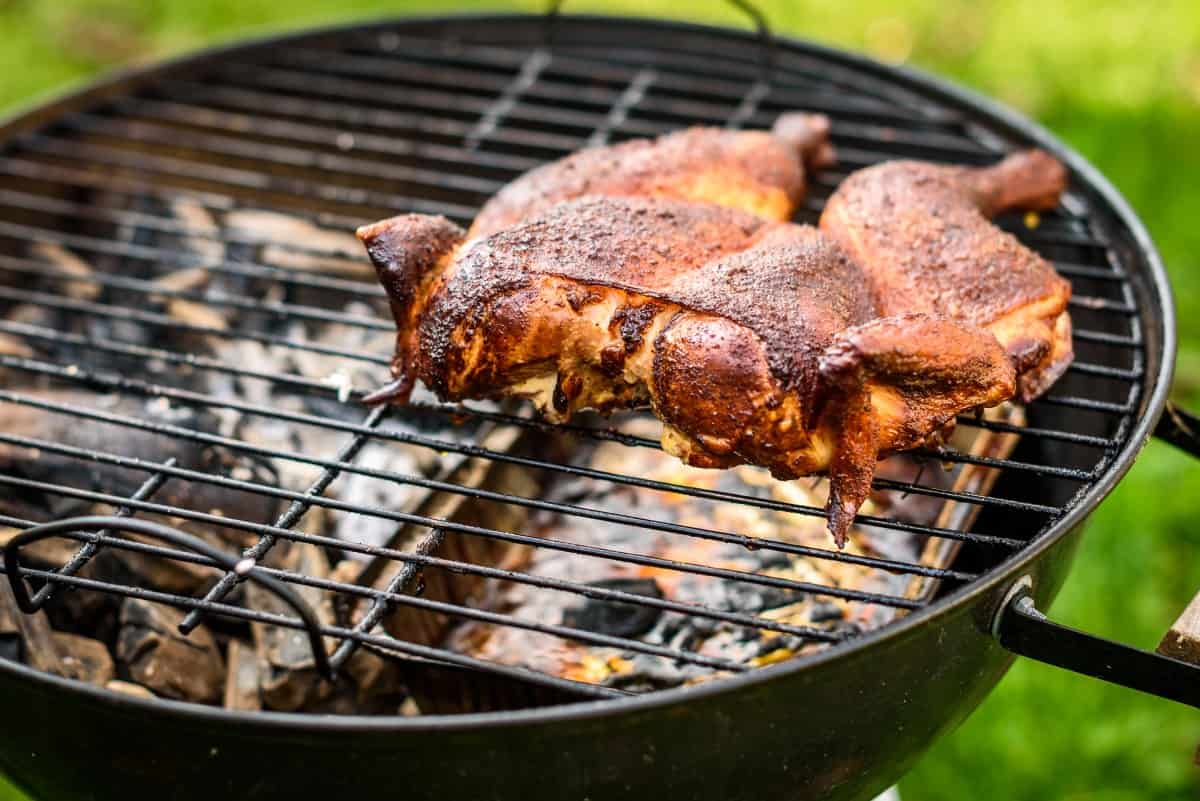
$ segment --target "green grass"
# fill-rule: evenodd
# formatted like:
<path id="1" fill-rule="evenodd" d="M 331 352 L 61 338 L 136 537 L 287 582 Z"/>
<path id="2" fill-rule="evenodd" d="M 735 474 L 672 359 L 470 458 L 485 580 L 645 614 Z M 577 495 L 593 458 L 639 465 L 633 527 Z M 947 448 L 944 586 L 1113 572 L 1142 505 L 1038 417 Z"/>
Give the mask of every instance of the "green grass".
<path id="1" fill-rule="evenodd" d="M 1149 226 L 1169 267 L 1180 310 L 1181 353 L 1176 392 L 1186 402 L 1200 401 L 1200 10 L 1193 0 L 1140 4 L 1117 0 L 1015 0 L 985 4 L 915 0 L 902 5 L 878 0 L 775 2 L 759 3 L 781 31 L 908 62 L 950 77 L 1021 108 L 1091 159 L 1121 189 Z M 961 730 L 937 744 L 901 787 L 907 801 L 1000 800 L 1144 801 L 1195 798 L 1200 792 L 1200 774 L 1190 763 L 1200 735 L 1200 717 L 1192 711 L 1027 661 L 1021 661 Z M 0 109 L 112 68 L 256 32 L 379 15 L 448 9 L 448 5 L 424 2 L 405 6 L 389 0 L 0 0 Z M 1053 614 L 1065 623 L 1149 648 L 1200 586 L 1200 468 L 1165 446 L 1151 445 L 1127 479 L 1096 514 L 1071 578 Z M 711 23 L 741 24 L 740 16 L 716 0 L 687 4 L 664 0 L 572 1 L 567 10 L 682 16 Z M 534 12 L 541 4 L 522 2 L 498 7 Z M 457 3 L 456 9 L 497 7 L 496 3 Z M 0 801 L 21 797 L 0 785 Z"/>

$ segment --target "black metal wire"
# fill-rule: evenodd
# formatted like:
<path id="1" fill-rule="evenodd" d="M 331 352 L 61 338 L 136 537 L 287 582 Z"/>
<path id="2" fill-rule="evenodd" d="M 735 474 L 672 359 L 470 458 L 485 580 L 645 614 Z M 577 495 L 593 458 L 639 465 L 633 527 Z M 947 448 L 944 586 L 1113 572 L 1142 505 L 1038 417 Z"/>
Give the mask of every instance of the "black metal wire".
<path id="1" fill-rule="evenodd" d="M 182 468 L 160 466 L 134 458 L 77 448 L 48 441 L 16 436 L 0 432 L 0 442 L 148 472 L 156 468 L 165 474 L 187 479 L 195 483 L 209 484 L 356 514 L 451 531 L 489 539 L 608 559 L 617 562 L 690 573 L 811 594 L 821 595 L 900 608 L 918 608 L 920 603 L 899 597 L 773 577 L 675 560 L 640 555 L 615 549 L 584 545 L 545 538 L 518 534 L 377 507 L 349 503 Z M 52 492 L 55 484 L 43 483 L 42 488 Z M 649 526 L 657 521 L 644 520 L 641 525 Z M 340 471 L 346 464 L 338 462 L 336 466 Z"/>
<path id="2" fill-rule="evenodd" d="M 58 569 L 59 575 L 74 575 L 98 554 L 109 537 L 110 530 L 104 529 L 99 531 L 84 543 L 71 559 Z M 131 497 L 131 501 L 142 501 L 151 498 L 166 483 L 167 477 L 158 472 L 148 478 Z M 36 592 L 28 603 L 30 613 L 35 613 L 41 609 L 54 593 L 56 585 L 49 583 Z M 119 517 L 130 517 L 135 509 L 127 504 L 119 506 L 114 514 Z M 169 467 L 174 466 L 177 461 L 173 458 L 163 463 Z"/>
<path id="3" fill-rule="evenodd" d="M 337 470 L 453 494 L 561 514 L 735 544 L 766 551 L 775 551 L 901 572 L 960 579 L 965 577 L 901 562 L 851 554 L 838 550 L 817 549 L 785 542 L 663 522 L 644 517 L 592 509 L 586 507 L 463 486 L 449 482 L 356 466 L 346 459 L 328 459 L 250 444 L 242 441 L 181 427 L 22 395 L 0 390 L 0 399 L 75 416 L 167 435 L 175 438 L 220 445 L 239 452 L 315 465 L 326 470 Z M 627 485 L 817 517 L 824 515 L 822 509 L 732 493 L 669 483 L 543 461 L 497 454 L 494 460 L 593 477 Z M 86 371 L 46 365 L 43 371 L 105 387 L 195 402 L 195 393 L 163 387 L 151 387 L 135 379 L 106 378 Z M 863 514 L 857 520 L 878 527 L 953 539 L 966 539 L 1018 548 L 1023 544 L 1020 540 L 992 537 L 898 521 Z M 343 426 L 365 440 L 378 436 L 437 449 L 427 438 L 395 432 L 374 432 L 371 424 Z M 240 408 L 264 416 L 309 423 L 319 418 L 292 413 L 274 412 L 231 401 L 208 399 L 206 405 L 215 408 Z M 488 450 L 447 443 L 447 450 L 492 458 Z M 31 362 L 0 355 L 0 363 L 30 368 Z M 1022 463 L 994 459 L 978 462 L 990 466 L 1016 467 Z M 1075 472 L 1060 467 L 1063 477 L 1078 478 Z M 952 457 L 961 460 L 984 458 L 956 454 Z M 341 425 L 327 423 L 326 427 L 342 429 Z"/>
<path id="4" fill-rule="evenodd" d="M 115 515 L 75 517 L 38 525 L 21 532 L 4 546 L 3 557 L 5 572 L 18 606 L 26 615 L 36 613 L 40 608 L 30 596 L 23 580 L 20 562 L 20 548 L 41 540 L 75 531 L 102 532 L 115 529 L 163 540 L 198 553 L 237 574 L 241 579 L 253 581 L 277 596 L 295 610 L 299 616 L 300 627 L 306 630 L 318 672 L 328 681 L 336 681 L 336 674 L 329 662 L 320 633 L 320 624 L 314 611 L 290 588 L 259 570 L 253 560 L 233 557 L 197 538 L 162 524 Z M 60 572 L 54 574 L 56 583 L 63 579 L 80 579 Z"/>
<path id="5" fill-rule="evenodd" d="M 272 535 L 280 539 L 391 560 L 401 563 L 500 580 L 568 593 L 591 599 L 647 606 L 671 612 L 791 635 L 819 642 L 838 642 L 847 636 L 830 630 L 784 623 L 753 615 L 712 608 L 569 581 L 373 545 L 211 514 L 169 505 L 123 498 L 119 496 L 56 484 L 0 475 L 0 485 L 35 491 L 51 492 L 56 495 L 110 505 L 122 504 L 127 508 L 154 514 L 170 515 L 181 519 L 263 535 Z M 209 564 L 196 554 L 109 537 L 102 533 L 88 537 L 65 532 L 62 536 L 140 552 L 169 559 L 200 564 Z M 23 529 L 38 525 L 35 521 L 0 515 L 0 525 Z M 339 593 L 359 593 L 363 587 L 343 582 L 328 582 L 336 585 Z M 300 574 L 280 573 L 285 581 L 303 578 Z M 463 607 L 458 614 L 469 616 L 470 610 Z"/>
<path id="6" fill-rule="evenodd" d="M 371 644 L 393 652 L 461 666 L 584 695 L 600 698 L 626 697 L 632 693 L 625 690 L 563 679 L 533 670 L 477 659 L 452 651 L 424 646 L 381 635 L 371 635 L 338 626 L 316 624 L 315 629 L 320 636 Z M 37 578 L 50 582 L 125 597 L 134 598 L 236 619 L 300 630 L 309 629 L 304 621 L 282 615 L 221 603 L 208 602 L 178 594 L 72 576 L 63 576 L 54 571 L 20 567 L 20 575 Z M 258 579 L 260 584 L 272 578 L 263 574 Z M 4 572 L 10 574 L 6 565 Z"/>
<path id="7" fill-rule="evenodd" d="M 338 392 L 315 378 L 121 338 L 117 322 L 232 341 L 247 340 L 384 368 L 389 357 L 272 332 L 271 323 L 335 324 L 370 332 L 392 330 L 385 318 L 316 305 L 294 296 L 268 301 L 158 288 L 144 273 L 189 268 L 381 307 L 378 286 L 246 259 L 262 243 L 249 232 L 197 230 L 142 201 L 187 198 L 215 215 L 243 209 L 282 212 L 318 226 L 343 230 L 400 210 L 442 214 L 466 224 L 480 202 L 518 173 L 583 146 L 697 124 L 761 128 L 783 109 L 802 108 L 831 114 L 841 165 L 816 176 L 801 219 L 811 220 L 846 171 L 900 156 L 969 164 L 990 163 L 1004 154 L 1003 138 L 984 134 L 958 109 L 943 108 L 890 80 L 782 48 L 766 76 L 753 47 L 712 59 L 688 46 L 656 42 L 634 26 L 619 44 L 578 28 L 548 50 L 456 42 L 453 47 L 406 36 L 348 35 L 334 51 L 309 45 L 277 48 L 248 60 L 234 57 L 205 75 L 171 76 L 139 93 L 74 112 L 14 143 L 0 164 L 0 283 L 0 304 L 30 305 L 107 324 L 105 335 L 0 318 L 0 332 L 28 342 L 36 353 L 142 359 L 165 367 L 249 379 L 301 397 L 330 398 Z M 404 594 L 417 569 L 443 570 L 830 642 L 852 635 L 719 609 L 299 531 L 296 526 L 310 507 L 575 555 L 902 609 L 917 609 L 924 601 L 637 554 L 585 543 L 559 541 L 342 500 L 328 492 L 342 473 L 498 503 L 948 582 L 969 583 L 977 573 L 873 555 L 858 555 L 610 512 L 360 465 L 354 459 L 368 441 L 390 442 L 561 475 L 791 514 L 822 515 L 813 507 L 634 476 L 481 446 L 475 441 L 380 426 L 386 409 L 355 422 L 157 383 L 148 376 L 113 373 L 90 366 L 0 353 L 0 368 L 19 375 L 344 433 L 347 444 L 334 456 L 301 453 L 44 398 L 7 386 L 0 394 L 3 402 L 315 467 L 321 475 L 305 492 L 123 456 L 118 450 L 96 451 L 0 431 L 0 444 L 42 450 L 83 464 L 128 467 L 149 477 L 132 497 L 16 475 L 0 475 L 0 486 L 110 505 L 124 521 L 141 511 L 250 532 L 259 538 L 242 559 L 261 560 L 281 538 L 403 563 L 404 567 L 382 590 L 256 566 L 262 576 L 370 601 L 354 627 L 321 627 L 320 634 L 340 641 L 330 660 L 337 668 L 362 644 L 602 697 L 625 694 L 372 634 L 391 604 L 499 625 L 531 626 L 508 615 Z M 1050 252 L 1060 273 L 1074 282 L 1077 358 L 1062 389 L 1034 404 L 1029 427 L 964 417 L 958 424 L 1048 444 L 1033 456 L 1006 459 L 935 450 L 930 457 L 1085 488 L 1102 475 L 1136 415 L 1145 373 L 1143 322 L 1128 268 L 1080 202 L 1044 216 L 1035 230 L 1009 219 L 1000 222 L 1030 246 Z M 60 571 L 20 571 L 47 581 L 31 601 L 40 605 L 61 585 L 163 601 L 188 610 L 184 631 L 210 613 L 300 628 L 302 621 L 239 608 L 222 600 L 242 577 L 228 570 L 202 600 L 72 576 L 103 546 L 212 566 L 204 557 L 101 533 L 75 536 L 85 544 Z M 1008 536 L 943 529 L 863 514 L 858 522 L 880 529 L 972 543 L 999 560 L 1069 508 L 919 484 L 878 478 L 874 487 L 1029 515 L 1031 529 Z M 153 501 L 152 493 L 167 479 L 225 488 L 291 504 L 271 526 Z M 660 443 L 610 428 L 551 424 L 507 411 L 417 404 L 420 412 L 650 448 Z M 145 308 L 130 308 L 131 298 L 171 298 L 259 316 L 269 327 L 229 330 L 190 324 Z M 551 635 L 735 672 L 745 665 L 563 626 L 534 623 Z M 97 260 L 91 276 L 70 275 L 23 250 L 31 242 L 55 243 Z M 1099 427 L 1047 426 L 1035 420 L 1041 406 L 1074 409 Z M 178 250 L 173 237 L 236 246 L 238 256 L 218 259 Z M 67 297 L 60 288 L 81 283 L 101 291 L 94 297 Z M 1082 451 L 1077 464 L 1053 455 L 1062 445 Z M 114 206 L 90 203 L 97 191 L 126 204 Z M 303 241 L 277 244 L 296 253 L 314 253 Z M 0 524 L 26 528 L 34 522 L 0 515 Z"/>
<path id="8" fill-rule="evenodd" d="M 295 498 L 275 524 L 275 528 L 288 529 L 296 525 L 313 504 L 310 500 L 321 496 L 341 473 L 342 469 L 350 464 L 370 439 L 366 433 L 355 434 L 340 450 L 332 463 L 325 465 L 320 475 L 306 490 L 303 498 Z M 231 570 L 222 577 L 217 584 L 206 593 L 203 600 L 207 602 L 219 602 L 238 584 L 246 578 L 241 572 Z M 255 545 L 243 552 L 243 559 L 257 562 L 264 558 L 278 540 L 272 532 L 262 536 Z M 380 424 L 389 411 L 389 407 L 381 406 L 373 409 L 367 414 L 364 427 L 371 430 Z M 197 609 L 187 615 L 179 625 L 180 632 L 187 635 L 201 622 L 201 613 Z"/>

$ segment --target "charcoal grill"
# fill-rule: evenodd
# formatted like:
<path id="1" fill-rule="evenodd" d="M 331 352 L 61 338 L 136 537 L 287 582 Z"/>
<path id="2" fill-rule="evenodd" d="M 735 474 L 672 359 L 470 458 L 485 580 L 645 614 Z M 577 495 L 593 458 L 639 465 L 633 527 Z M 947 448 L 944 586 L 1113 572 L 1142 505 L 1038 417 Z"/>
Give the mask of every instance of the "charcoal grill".
<path id="1" fill-rule="evenodd" d="M 402 791 L 408 797 L 625 797 L 655 785 L 692 797 L 862 798 L 894 781 L 939 734 L 958 724 L 1003 674 L 1014 651 L 1196 705 L 1196 673 L 1183 663 L 1065 631 L 1039 616 L 1062 583 L 1084 519 L 1127 470 L 1163 411 L 1175 349 L 1173 307 L 1163 268 L 1145 230 L 1113 188 L 1091 167 L 1036 126 L 992 103 L 928 77 L 815 45 L 702 26 L 576 16 L 431 18 L 327 30 L 252 43 L 121 76 L 17 117 L 0 129 L 0 308 L 23 307 L 25 318 L 0 317 L 0 410 L 39 408 L 85 428 L 103 424 L 312 470 L 307 487 L 288 489 L 274 476 L 138 458 L 122 439 L 87 444 L 0 431 L 0 446 L 35 449 L 63 467 L 49 475 L 0 474 L 3 492 L 107 506 L 111 516 L 74 518 L 0 516 L 0 525 L 30 531 L 10 540 L 4 564 L 20 605 L 34 611 L 74 592 L 146 598 L 188 610 L 183 632 L 215 618 L 272 623 L 327 640 L 331 681 L 360 648 L 546 690 L 553 707 L 406 718 L 235 713 L 171 701 L 130 698 L 0 661 L 0 689 L 16 724 L 0 734 L 0 765 L 41 798 L 109 798 L 137 787 L 179 797 L 302 797 Z M 1044 146 L 1069 165 L 1073 178 L 1061 208 L 1037 218 L 999 221 L 1073 282 L 1076 361 L 1052 391 L 1028 407 L 1026 426 L 964 417 L 961 428 L 1020 434 L 1016 452 L 1004 458 L 942 450 L 926 454 L 932 462 L 979 465 L 1000 475 L 990 493 L 945 489 L 923 472 L 911 481 L 878 479 L 877 488 L 965 504 L 979 513 L 969 530 L 908 523 L 877 514 L 859 518 L 881 532 L 960 544 L 952 566 L 793 544 L 793 554 L 936 580 L 941 591 L 923 600 L 786 579 L 766 581 L 792 591 L 899 611 L 893 623 L 868 633 L 789 626 L 754 615 L 446 558 L 427 551 L 345 540 L 306 528 L 309 512 L 570 552 L 576 558 L 647 564 L 644 556 L 537 537 L 429 513 L 337 499 L 336 487 L 357 477 L 469 499 L 480 508 L 528 508 L 579 520 L 625 522 L 674 536 L 756 545 L 742 533 L 639 518 L 461 482 L 456 467 L 472 460 L 810 517 L 822 509 L 580 466 L 562 458 L 490 446 L 498 430 L 656 449 L 655 441 L 597 424 L 551 427 L 514 408 L 417 404 L 411 409 L 367 408 L 356 403 L 370 386 L 190 351 L 186 339 L 239 343 L 351 365 L 384 380 L 389 353 L 309 338 L 312 326 L 336 325 L 377 337 L 392 331 L 374 285 L 306 266 L 320 248 L 298 239 L 288 249 L 300 266 L 276 267 L 253 258 L 253 231 L 215 230 L 199 221 L 232 210 L 283 212 L 323 228 L 344 230 L 403 211 L 441 214 L 466 225 L 482 202 L 520 172 L 583 147 L 700 124 L 761 128 L 795 108 L 829 114 L 840 165 L 817 175 L 799 220 L 814 222 L 826 197 L 848 171 L 899 156 L 970 165 L 992 163 L 1019 146 Z M 795 636 L 828 648 L 758 670 L 683 648 L 421 597 L 420 573 L 438 571 L 502 579 L 576 597 L 639 606 Z M 578 681 L 390 635 L 378 624 L 396 606 L 522 629 L 739 674 L 697 686 L 641 694 Z M 301 450 L 28 389 L 37 382 L 324 432 L 327 451 Z M 83 576 L 87 563 L 112 549 L 223 570 L 218 582 L 192 595 Z M 313 543 L 393 565 L 387 585 L 370 587 L 264 565 L 280 543 Z M 237 490 L 280 510 L 265 521 L 171 501 L 164 486 Z M 139 520 L 148 514 L 236 530 L 252 542 L 233 560 L 172 529 Z M 266 299 L 174 288 L 154 279 L 190 267 L 262 289 Z M 444 470 L 403 472 L 359 460 L 372 442 L 426 450 Z M 296 592 L 310 586 L 365 603 L 355 623 L 319 623 Z M 66 565 L 40 568 L 21 555 L 37 538 L 65 535 L 81 543 Z M 242 603 L 245 582 L 264 581 L 299 611 L 269 614 Z M 1187 416 L 1174 409 L 1161 431 L 1194 451 Z M 195 390 L 191 375 L 219 376 L 238 390 L 224 394 Z M 654 568 L 709 576 L 724 569 L 659 559 Z M 110 468 L 139 479 L 128 489 L 88 482 Z M 300 402 L 282 409 L 250 386 L 286 393 Z M 65 313 L 88 324 L 59 328 L 43 322 Z M 763 577 L 733 571 L 726 579 L 763 584 Z M 358 302 L 352 311 L 330 307 L 330 296 Z M 62 248 L 94 265 L 82 275 Z M 200 217 L 167 213 L 180 202 Z"/>

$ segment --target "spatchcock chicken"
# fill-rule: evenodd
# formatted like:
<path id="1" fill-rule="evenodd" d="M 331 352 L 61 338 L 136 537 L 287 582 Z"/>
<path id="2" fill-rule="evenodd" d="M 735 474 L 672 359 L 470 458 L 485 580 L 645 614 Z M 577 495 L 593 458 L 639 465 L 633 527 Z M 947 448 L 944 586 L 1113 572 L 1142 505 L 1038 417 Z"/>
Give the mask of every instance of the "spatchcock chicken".
<path id="1" fill-rule="evenodd" d="M 663 447 L 690 465 L 715 468 L 754 463 L 782 480 L 823 473 L 830 477 L 829 527 L 839 547 L 868 492 L 880 457 L 937 440 L 962 412 L 1041 394 L 1072 360 L 1067 284 L 1045 261 L 988 220 L 1008 209 L 1049 209 L 1056 204 L 1067 177 L 1060 163 L 1041 151 L 1020 152 L 989 168 L 971 169 L 908 161 L 887 162 L 851 174 L 828 201 L 818 227 L 788 223 L 804 195 L 806 171 L 832 162 L 827 119 L 786 113 L 769 133 L 695 128 L 659 138 L 585 150 L 518 178 L 486 204 L 468 233 L 441 216 L 403 215 L 358 230 L 388 295 L 398 329 L 393 381 L 367 401 L 405 403 L 417 379 L 447 400 L 508 396 L 529 398 L 550 421 L 567 421 L 575 412 L 649 406 L 664 423 Z"/>

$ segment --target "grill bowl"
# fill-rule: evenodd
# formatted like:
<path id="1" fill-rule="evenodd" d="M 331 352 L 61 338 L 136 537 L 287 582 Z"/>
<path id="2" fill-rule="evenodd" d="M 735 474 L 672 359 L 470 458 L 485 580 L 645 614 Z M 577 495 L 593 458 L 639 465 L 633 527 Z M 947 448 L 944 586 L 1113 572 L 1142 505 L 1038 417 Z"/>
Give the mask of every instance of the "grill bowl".
<path id="1" fill-rule="evenodd" d="M 980 98 L 931 78 L 809 44 L 786 41 L 776 49 L 776 71 L 787 79 L 814 75 L 829 88 L 852 86 L 858 107 L 845 112 L 852 122 L 888 117 L 880 98 L 926 112 L 931 129 L 948 119 L 977 147 L 972 153 L 935 138 L 912 142 L 900 129 L 892 155 L 926 155 L 966 161 L 1033 144 L 1053 152 L 1071 168 L 1075 224 L 1057 232 L 1084 253 L 1099 238 L 1096 270 L 1108 267 L 1118 277 L 1114 297 L 1077 310 L 1096 339 L 1094 374 L 1077 377 L 1070 393 L 1031 408 L 1031 426 L 1104 440 L 1103 448 L 1026 436 L 1014 461 L 1047 467 L 1081 465 L 1087 480 L 1033 471 L 1005 470 L 996 494 L 1060 509 L 1036 531 L 1002 508 L 986 508 L 976 530 L 1029 539 L 1028 545 L 999 560 L 988 548 L 967 545 L 956 566 L 980 576 L 882 630 L 851 639 L 820 653 L 712 684 L 632 698 L 517 712 L 441 717 L 364 719 L 329 716 L 229 713 L 173 702 L 132 700 L 0 661 L 0 691 L 19 726 L 7 727 L 0 744 L 2 767 L 35 795 L 52 798 L 115 798 L 131 789 L 193 799 L 223 794 L 284 798 L 404 791 L 406 797 L 528 798 L 642 795 L 651 788 L 668 788 L 685 798 L 751 798 L 769 793 L 798 798 L 864 798 L 895 781 L 936 737 L 962 721 L 1000 677 L 1012 658 L 990 635 L 991 623 L 1008 589 L 1020 577 L 1031 576 L 1038 605 L 1049 604 L 1062 582 L 1085 517 L 1125 473 L 1162 410 L 1174 356 L 1174 312 L 1164 272 L 1146 232 L 1113 188 L 1084 161 L 1030 122 Z M 416 20 L 326 31 L 246 45 L 123 76 L 21 116 L 2 129 L 10 153 L 43 143 L 82 110 L 92 113 L 171 81 L 204 81 L 223 64 L 252 61 L 299 48 L 341 48 L 366 42 L 453 41 L 447 53 L 509 52 L 517 75 L 525 57 L 546 43 L 545 21 L 522 16 Z M 603 58 L 630 78 L 648 63 L 664 73 L 711 70 L 716 58 L 743 90 L 728 97 L 730 114 L 738 114 L 758 79 L 758 41 L 750 35 L 697 26 L 572 16 L 558 20 L 551 52 Z M 305 201 L 343 216 L 368 213 L 375 200 L 314 197 Z M 802 108 L 819 105 L 829 94 L 793 92 Z M 854 155 L 861 134 L 849 123 L 843 151 Z M 666 126 L 672 113 L 648 115 Z M 1105 336 L 1134 344 L 1104 345 Z"/>

